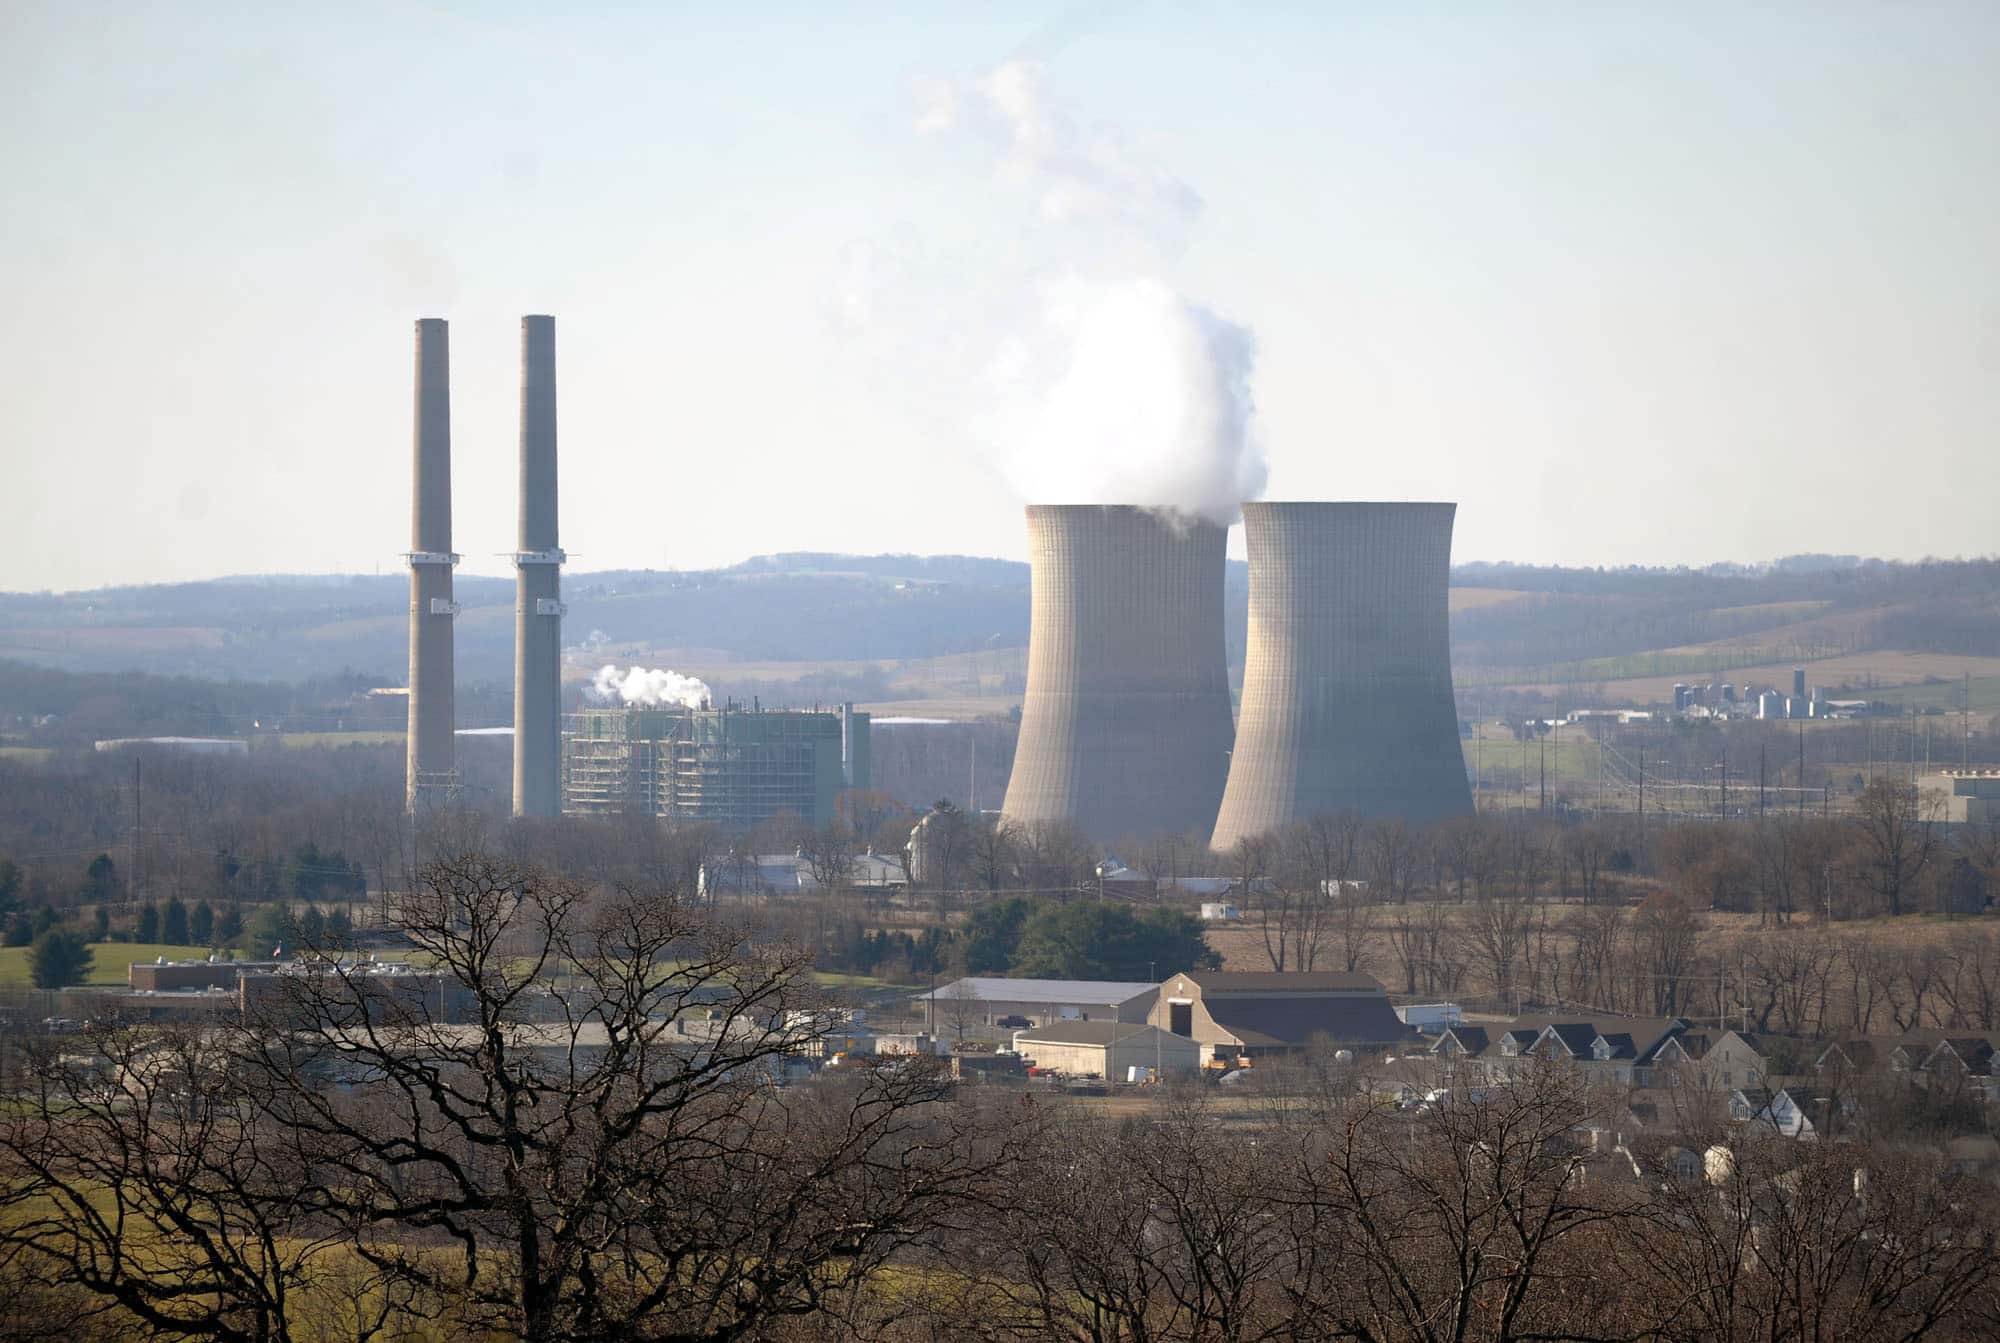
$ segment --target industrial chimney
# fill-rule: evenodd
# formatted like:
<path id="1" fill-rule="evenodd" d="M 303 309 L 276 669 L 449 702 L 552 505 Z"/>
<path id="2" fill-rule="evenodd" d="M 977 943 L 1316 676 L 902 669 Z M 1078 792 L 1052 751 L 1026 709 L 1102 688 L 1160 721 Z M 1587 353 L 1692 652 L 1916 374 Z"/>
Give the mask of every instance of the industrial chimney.
<path id="1" fill-rule="evenodd" d="M 1212 827 L 1226 774 L 1232 727 L 1224 645 L 1223 591 L 1226 530 L 1208 522 L 1171 518 L 1132 506 L 1038 505 L 1027 508 L 1032 568 L 1030 658 L 1018 746 L 1002 814 L 1012 823 L 1069 820 L 1097 839 Z"/>
<path id="2" fill-rule="evenodd" d="M 515 560 L 517 575 L 513 809 L 515 816 L 553 817 L 560 811 L 560 624 L 565 608 L 560 599 L 560 567 L 565 557 L 558 543 L 557 430 L 554 324 L 551 316 L 533 315 L 522 318 L 521 346 L 519 531 Z"/>
<path id="3" fill-rule="evenodd" d="M 452 551 L 448 323 L 432 318 L 416 322 L 414 420 L 412 548 L 407 557 L 411 569 L 410 650 L 407 744 L 406 801 L 411 811 L 447 804 L 456 797 L 453 619 L 459 610 L 453 599 L 452 569 L 460 557 Z"/>
<path id="4" fill-rule="evenodd" d="M 1216 851 L 1316 814 L 1349 812 L 1368 817 L 1426 822 L 1472 812 L 1450 675 L 1447 596 L 1454 503 L 1246 503 L 1244 513 L 1249 566 L 1249 624 L 1242 702 L 1227 785 L 1211 844 Z"/>

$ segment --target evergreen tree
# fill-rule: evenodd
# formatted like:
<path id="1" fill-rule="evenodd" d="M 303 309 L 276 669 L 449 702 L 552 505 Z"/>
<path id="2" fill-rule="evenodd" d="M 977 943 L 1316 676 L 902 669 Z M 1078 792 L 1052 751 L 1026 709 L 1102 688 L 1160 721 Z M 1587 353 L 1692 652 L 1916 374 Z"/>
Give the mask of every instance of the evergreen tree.
<path id="1" fill-rule="evenodd" d="M 92 967 L 93 955 L 80 932 L 62 928 L 52 928 L 39 936 L 33 944 L 29 956 L 32 977 L 36 988 L 55 989 L 85 981 Z"/>
<path id="2" fill-rule="evenodd" d="M 183 902 L 176 896 L 169 899 L 164 909 L 161 928 L 162 940 L 173 945 L 188 945 L 190 938 L 188 911 Z"/>
<path id="3" fill-rule="evenodd" d="M 108 854 L 100 853 L 87 865 L 85 877 L 85 889 L 90 898 L 100 902 L 110 899 L 116 892 L 117 876 L 115 864 Z"/>
<path id="4" fill-rule="evenodd" d="M 102 943 L 110 939 L 110 920 L 107 906 L 100 904 L 96 906 L 90 930 L 90 941 Z"/>
<path id="5" fill-rule="evenodd" d="M 189 921 L 189 932 L 190 944 L 200 946 L 214 946 L 216 927 L 216 918 L 212 907 L 207 900 L 201 900 L 192 909 Z"/>
<path id="6" fill-rule="evenodd" d="M 140 910 L 137 927 L 137 940 L 142 943 L 158 943 L 160 930 L 160 914 L 157 905 L 148 901 Z"/>
<path id="7" fill-rule="evenodd" d="M 220 916 L 216 931 L 216 940 L 226 944 L 235 943 L 244 933 L 244 922 L 240 906 L 232 901 Z"/>
<path id="8" fill-rule="evenodd" d="M 0 933 L 0 942 L 9 947 L 25 946 L 33 941 L 35 934 L 32 921 L 26 911 L 17 910 L 7 917 L 4 929 L 4 933 Z"/>

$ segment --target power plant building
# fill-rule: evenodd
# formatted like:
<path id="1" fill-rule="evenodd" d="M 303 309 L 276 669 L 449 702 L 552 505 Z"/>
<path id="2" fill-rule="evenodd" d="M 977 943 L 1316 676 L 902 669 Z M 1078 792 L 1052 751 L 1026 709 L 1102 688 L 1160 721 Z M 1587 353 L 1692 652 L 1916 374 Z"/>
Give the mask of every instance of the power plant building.
<path id="1" fill-rule="evenodd" d="M 1453 503 L 1254 503 L 1243 506 L 1249 567 L 1248 637 L 1242 702 L 1228 778 L 1211 843 L 1217 851 L 1322 812 L 1425 823 L 1473 811 L 1460 740 L 1449 657 L 1448 592 Z"/>
<path id="2" fill-rule="evenodd" d="M 1066 820 L 1097 839 L 1172 831 L 1207 831 L 1213 824 L 1228 767 L 1232 722 L 1224 640 L 1225 529 L 1208 522 L 1175 517 L 1133 506 L 1035 505 L 1027 509 L 1032 574 L 1029 664 L 1016 755 L 1002 814 L 1016 825 Z"/>
<path id="3" fill-rule="evenodd" d="M 642 814 L 682 823 L 710 823 L 737 834 L 786 813 L 817 827 L 834 819 L 837 795 L 845 788 L 869 788 L 868 749 L 869 717 L 867 713 L 765 710 L 730 705 L 719 708 L 589 708 L 569 717 L 563 739 L 562 782 L 564 813 L 585 816 Z"/>

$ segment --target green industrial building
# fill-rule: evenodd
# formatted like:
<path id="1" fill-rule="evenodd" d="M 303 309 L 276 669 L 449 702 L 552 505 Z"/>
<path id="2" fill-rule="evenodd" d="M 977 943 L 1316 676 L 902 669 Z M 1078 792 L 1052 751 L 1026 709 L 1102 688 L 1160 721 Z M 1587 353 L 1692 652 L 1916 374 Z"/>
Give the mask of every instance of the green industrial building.
<path id="1" fill-rule="evenodd" d="M 836 796 L 845 789 L 870 787 L 869 716 L 845 705 L 835 712 L 775 710 L 727 705 L 720 707 L 591 707 L 568 717 L 564 731 L 562 784 L 564 813 L 574 815 L 648 814 L 679 822 L 707 822 L 737 833 L 788 812 L 817 827 L 834 819 Z"/>

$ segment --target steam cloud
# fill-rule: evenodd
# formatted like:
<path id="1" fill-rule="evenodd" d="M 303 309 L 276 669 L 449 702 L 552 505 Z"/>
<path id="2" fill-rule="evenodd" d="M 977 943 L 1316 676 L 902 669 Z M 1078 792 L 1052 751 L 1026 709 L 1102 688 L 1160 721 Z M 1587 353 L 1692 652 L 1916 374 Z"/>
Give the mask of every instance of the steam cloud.
<path id="1" fill-rule="evenodd" d="M 1139 504 L 1228 524 L 1265 486 L 1269 470 L 1256 433 L 1252 382 L 1256 349 L 1253 333 L 1177 291 L 1165 273 L 1203 205 L 1194 189 L 1132 151 L 1113 131 L 1081 127 L 1048 93 L 1045 69 L 1035 62 L 1012 62 L 966 85 L 933 83 L 920 87 L 919 129 L 931 133 L 967 128 L 996 146 L 998 181 L 1033 197 L 1036 230 L 1059 259 L 1021 284 L 1039 290 L 1039 304 L 1002 340 L 984 372 L 980 413 L 973 429 L 1016 490 L 1030 502 Z"/>
<path id="2" fill-rule="evenodd" d="M 665 669 L 651 669 L 634 666 L 622 672 L 616 665 L 605 665 L 594 675 L 590 689 L 591 695 L 602 702 L 619 701 L 629 705 L 652 706 L 678 705 L 689 708 L 699 708 L 712 699 L 710 688 L 701 679 Z"/>

